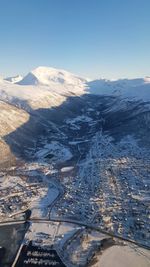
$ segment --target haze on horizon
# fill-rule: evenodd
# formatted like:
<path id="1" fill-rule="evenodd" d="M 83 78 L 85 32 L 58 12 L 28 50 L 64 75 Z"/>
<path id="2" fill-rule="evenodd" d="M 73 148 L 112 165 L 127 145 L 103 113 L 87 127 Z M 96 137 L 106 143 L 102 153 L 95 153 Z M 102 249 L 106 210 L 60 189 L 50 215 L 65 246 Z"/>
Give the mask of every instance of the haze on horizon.
<path id="1" fill-rule="evenodd" d="M 67 70 L 80 76 L 93 79 L 98 78 L 104 78 L 111 79 L 141 77 L 150 76 L 149 64 L 150 60 L 150 52 L 149 54 L 150 40 L 149 28 L 150 22 L 150 0 L 128 0 L 124 1 L 114 0 L 92 0 L 78 0 L 74 1 L 66 0 L 37 0 L 23 1 L 17 0 L 2 0 L 0 11 L 0 32 L 1 36 L 0 49 L 0 56 L 1 60 L 0 71 L 0 76 L 12 76 L 18 74 L 25 75 L 31 70 L 39 66 L 48 66 Z"/>

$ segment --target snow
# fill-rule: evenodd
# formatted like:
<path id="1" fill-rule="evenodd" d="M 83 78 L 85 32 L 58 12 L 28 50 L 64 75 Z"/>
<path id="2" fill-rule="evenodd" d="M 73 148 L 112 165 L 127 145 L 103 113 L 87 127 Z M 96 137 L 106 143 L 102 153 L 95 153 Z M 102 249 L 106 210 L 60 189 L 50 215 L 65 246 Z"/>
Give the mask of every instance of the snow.
<path id="1" fill-rule="evenodd" d="M 58 93 L 55 91 L 55 94 L 54 91 L 56 88 L 53 88 L 53 90 L 50 90 L 50 88 L 46 87 L 24 86 L 13 84 L 10 85 L 10 83 L 5 81 L 1 82 L 0 83 L 0 99 L 4 101 L 17 106 L 23 108 L 28 111 L 32 109 L 38 109 L 43 107 L 45 108 L 53 106 L 57 106 L 61 104 L 62 102 L 66 100 L 66 97 L 60 94 L 65 94 L 65 92 L 62 87 L 62 91 Z"/>
<path id="2" fill-rule="evenodd" d="M 4 79 L 0 78 L 0 100 L 4 101 L 22 108 L 30 112 L 33 109 L 48 108 L 61 105 L 69 96 L 81 96 L 85 94 L 107 95 L 120 96 L 123 98 L 128 98 L 132 100 L 140 99 L 144 101 L 150 101 L 150 77 L 143 78 L 139 79 L 125 79 L 114 81 L 107 80 L 103 79 L 88 82 L 88 81 L 73 74 L 64 70 L 46 67 L 38 67 L 27 74 L 23 79 L 16 83 L 16 81 L 22 78 L 21 76 L 11 77 Z M 90 122 L 90 118 L 88 119 L 79 116 L 79 120 L 74 122 L 86 121 L 84 122 Z"/>
<path id="3" fill-rule="evenodd" d="M 74 166 L 69 166 L 61 168 L 61 172 L 66 172 L 70 171 L 74 169 Z"/>
<path id="4" fill-rule="evenodd" d="M 31 223 L 29 230 L 26 234 L 25 237 L 26 240 L 36 240 L 38 237 L 40 233 L 42 233 L 48 235 L 49 235 L 48 245 L 50 245 L 52 240 L 55 235 L 56 230 L 58 225 L 58 223 Z M 43 237 L 43 241 L 45 241 L 44 239 Z"/>
<path id="5" fill-rule="evenodd" d="M 150 256 L 148 251 L 143 249 L 138 248 L 137 251 L 135 249 L 128 246 L 112 246 L 104 251 L 101 256 L 99 262 L 92 267 L 114 267 L 112 266 L 119 267 L 146 267 L 150 266 Z"/>
<path id="6" fill-rule="evenodd" d="M 125 79 L 113 81 L 109 80 L 102 79 L 89 82 L 87 91 L 92 94 L 101 95 L 108 95 L 119 96 L 123 98 L 128 98 L 132 100 L 135 100 L 140 99 L 144 101 L 150 101 L 150 78 L 148 77 L 147 77 L 143 79 L 142 78 L 136 79 Z"/>
<path id="7" fill-rule="evenodd" d="M 84 115 L 80 115 L 82 116 L 78 116 L 72 119 L 67 119 L 66 122 L 68 124 L 72 124 L 80 122 L 91 122 L 92 120 L 93 119 L 89 117 Z"/>
<path id="8" fill-rule="evenodd" d="M 74 75 L 66 71 L 59 69 L 52 68 L 48 67 L 42 67 L 44 66 L 40 67 L 39 67 L 33 70 L 24 77 L 19 83 L 19 84 L 24 85 L 37 85 L 41 84 L 43 85 L 50 86 L 54 83 L 63 84 L 67 84 L 75 86 L 77 85 L 78 86 L 82 85 L 83 82 L 85 82 L 85 80 Z"/>
<path id="9" fill-rule="evenodd" d="M 144 202 L 150 200 L 146 191 L 141 191 L 141 181 L 147 184 L 148 168 L 144 167 L 145 159 L 150 157 L 147 150 L 140 148 L 136 139 L 132 136 L 128 135 L 124 138 L 114 145 L 111 136 L 103 135 L 101 132 L 94 135 L 89 152 L 80 165 L 75 178 L 67 176 L 67 172 L 72 171 L 74 167 L 65 165 L 61 170 L 65 177 L 66 189 L 63 198 L 58 198 L 59 192 L 59 188 L 53 185 L 41 188 L 41 185 L 32 191 L 37 193 L 31 197 L 29 196 L 27 200 L 32 211 L 32 218 L 46 218 L 50 214 L 48 208 L 57 198 L 56 213 L 65 218 L 75 218 L 86 221 L 100 224 L 110 230 L 115 231 L 122 235 L 126 235 L 130 225 L 132 226 L 134 222 L 129 221 L 132 217 L 132 198 L 137 203 L 135 219 L 139 220 L 141 213 L 146 227 L 147 215 L 140 202 Z M 150 100 L 150 78 L 112 81 L 104 80 L 90 82 L 86 84 L 85 80 L 65 71 L 42 67 L 40 67 L 30 72 L 19 84 L 13 84 L 14 80 L 8 81 L 0 79 L 0 99 L 27 110 L 58 106 L 62 104 L 70 96 L 78 96 L 86 93 L 115 96 L 119 96 L 119 104 L 109 108 L 114 111 L 120 107 L 124 109 L 128 108 L 125 99 L 135 100 L 140 99 L 144 101 Z M 137 253 L 135 249 L 128 247 L 114 246 L 104 251 L 97 266 L 118 266 L 122 267 L 127 266 L 127 260 L 129 266 L 148 266 L 147 261 L 147 256 L 143 256 L 144 252 Z M 20 115 L 19 110 L 11 106 L 2 109 L 2 104 L 7 106 L 7 104 L 2 102 L 1 105 L 0 122 L 8 129 L 1 129 L 1 136 L 4 136 L 29 120 L 29 114 L 25 112 Z M 53 162 L 63 162 L 72 158 L 72 154 L 68 147 L 58 142 L 54 141 L 37 150 L 36 156 L 39 161 L 47 156 L 48 161 L 52 155 Z M 54 229 L 49 229 L 48 223 L 44 229 L 42 224 L 35 225 L 31 227 L 31 234 L 39 232 L 53 233 L 52 238 L 57 232 L 65 236 L 61 241 L 63 245 L 68 238 L 68 232 L 61 228 L 57 229 L 58 223 Z M 82 115 L 75 117 L 64 121 L 73 129 L 79 129 L 83 122 L 89 125 L 95 123 L 90 117 Z M 22 184 L 21 178 L 13 176 L 12 178 L 8 177 L 2 182 L 5 188 L 15 187 L 15 189 L 19 189 L 17 183 Z M 78 134 L 67 144 L 79 147 L 79 143 L 90 142 L 87 139 L 78 141 Z M 143 230 L 135 229 L 130 234 L 132 238 L 136 238 L 147 232 L 148 228 Z M 40 167 L 31 164 L 28 168 L 30 175 L 36 176 L 36 170 Z M 45 170 L 46 175 L 57 172 L 57 170 L 52 170 L 47 167 Z M 70 228 L 69 234 L 71 237 L 74 232 L 74 229 Z M 55 210 L 52 205 L 52 214 L 55 214 Z M 28 185 L 23 184 L 24 188 L 28 189 Z M 100 221 L 98 216 L 100 212 L 101 216 Z M 13 123 L 17 120 L 17 126 Z M 126 187 L 122 186 L 126 183 Z"/>
<path id="10" fill-rule="evenodd" d="M 21 75 L 19 75 L 12 77 L 8 77 L 3 80 L 5 80 L 9 82 L 14 83 L 20 82 L 23 78 Z"/>
<path id="11" fill-rule="evenodd" d="M 77 116 L 77 117 L 70 119 L 68 119 L 64 122 L 69 125 L 70 129 L 75 130 L 80 130 L 81 126 L 80 128 L 80 124 L 84 122 L 85 123 L 89 123 L 89 125 L 92 121 L 92 118 L 89 117 L 84 115 L 80 115 L 82 116 Z"/>
<path id="12" fill-rule="evenodd" d="M 30 210 L 31 208 L 32 214 L 32 218 L 43 218 L 47 216 L 48 210 L 48 206 L 52 204 L 54 200 L 58 197 L 59 193 L 60 192 L 56 189 L 58 188 L 53 187 L 49 187 L 48 191 L 47 191 L 46 195 L 41 198 L 41 197 L 38 199 L 32 202 L 31 203 Z"/>
<path id="13" fill-rule="evenodd" d="M 60 161 L 61 162 L 66 161 L 72 158 L 72 154 L 69 149 L 58 142 L 57 141 L 53 141 L 49 144 L 46 144 L 43 149 L 40 149 L 36 154 L 37 157 L 39 158 L 43 158 L 49 155 L 50 153 L 52 156 L 54 160 L 54 157 L 56 161 Z"/>
<path id="14" fill-rule="evenodd" d="M 89 142 L 89 140 L 85 140 L 81 141 L 70 141 L 69 144 L 72 145 L 76 145 L 84 143 Z"/>
<path id="15" fill-rule="evenodd" d="M 144 78 L 145 83 L 150 83 L 150 76 L 149 78 L 148 76 Z"/>
<path id="16" fill-rule="evenodd" d="M 35 242 L 33 243 L 37 243 L 39 242 L 39 238 L 42 243 L 42 245 L 46 245 L 50 246 L 52 244 L 56 244 L 60 247 L 62 247 L 68 239 L 69 239 L 78 231 L 79 227 L 75 225 L 71 224 L 54 222 L 50 222 L 46 223 L 42 222 L 43 223 L 38 222 L 36 223 L 31 223 L 30 227 L 27 233 L 26 234 L 25 238 L 27 241 L 31 240 Z"/>
<path id="17" fill-rule="evenodd" d="M 0 78 L 0 100 L 4 101 L 29 111 L 33 109 L 45 108 L 49 108 L 61 105 L 69 96 L 79 96 L 84 94 L 86 85 L 82 79 L 78 78 L 72 74 L 67 73 L 67 75 L 65 71 L 65 75 L 69 77 L 63 82 L 59 78 L 57 81 L 56 77 L 49 77 L 49 83 L 45 82 L 45 75 L 43 79 L 39 74 L 40 81 L 37 83 L 34 82 L 26 84 L 24 79 L 18 84 L 14 84 Z"/>

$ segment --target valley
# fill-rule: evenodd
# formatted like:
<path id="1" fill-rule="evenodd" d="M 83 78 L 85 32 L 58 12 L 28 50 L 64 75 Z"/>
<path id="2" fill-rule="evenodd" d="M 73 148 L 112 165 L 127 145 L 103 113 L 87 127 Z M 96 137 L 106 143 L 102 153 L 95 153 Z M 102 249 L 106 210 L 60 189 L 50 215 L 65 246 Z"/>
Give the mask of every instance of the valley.
<path id="1" fill-rule="evenodd" d="M 94 85 L 90 82 L 71 76 L 70 74 L 42 69 L 38 69 L 28 75 L 16 85 L 5 81 L 1 86 L 1 111 L 0 120 L 1 124 L 0 187 L 1 192 L 0 201 L 0 217 L 1 223 L 23 222 L 29 223 L 29 229 L 25 233 L 23 244 L 29 244 L 30 240 L 35 245 L 54 247 L 65 264 L 70 267 L 77 266 L 98 266 L 93 262 L 94 257 L 99 258 L 99 252 L 102 256 L 105 249 L 126 247 L 129 254 L 128 248 L 134 251 L 136 259 L 136 250 L 145 249 L 144 259 L 150 260 L 146 249 L 150 247 L 150 212 L 149 208 L 150 198 L 149 194 L 150 186 L 150 140 L 149 136 L 150 108 L 149 100 L 145 101 L 142 93 L 140 97 L 125 97 L 124 93 L 131 84 L 124 81 L 114 83 L 103 81 L 101 86 L 96 80 Z M 141 87 L 146 91 L 150 83 L 136 80 L 131 90 Z M 101 92 L 102 87 L 102 92 L 98 94 L 94 92 L 96 84 Z M 102 93 L 108 86 L 111 90 L 106 94 Z M 30 96 L 31 92 L 36 92 L 35 98 Z M 121 96 L 119 90 L 124 90 Z M 148 266 L 144 261 L 142 266 Z M 75 250 L 74 256 L 70 253 Z M 104 249 L 100 247 L 104 245 Z"/>

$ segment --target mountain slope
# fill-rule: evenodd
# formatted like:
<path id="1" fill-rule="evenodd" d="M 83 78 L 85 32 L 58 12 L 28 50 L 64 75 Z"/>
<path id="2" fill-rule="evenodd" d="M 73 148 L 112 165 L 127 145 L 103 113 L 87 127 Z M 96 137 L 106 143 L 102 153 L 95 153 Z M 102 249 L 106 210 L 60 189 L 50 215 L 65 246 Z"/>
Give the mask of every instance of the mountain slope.
<path id="1" fill-rule="evenodd" d="M 9 104 L 2 101 L 0 101 L 0 126 L 1 124 L 0 131 L 0 165 L 2 165 L 2 166 L 6 164 L 6 165 L 8 168 L 11 163 L 13 165 L 15 158 L 12 151 L 11 150 L 8 143 L 5 140 L 5 136 L 12 133 L 13 132 L 22 125 L 26 123 L 27 122 L 29 118 L 29 114 L 21 109 Z M 9 141 L 17 143 L 17 138 L 13 138 L 13 139 Z M 22 138 L 25 138 L 25 136 L 22 136 Z"/>
<path id="2" fill-rule="evenodd" d="M 73 74 L 66 71 L 53 68 L 45 67 L 38 67 L 27 74 L 18 84 L 23 85 L 43 85 L 50 86 L 54 84 L 69 85 L 78 86 L 80 87 L 85 80 L 85 79 L 80 78 Z"/>
<path id="3" fill-rule="evenodd" d="M 4 79 L 4 80 L 8 81 L 12 83 L 16 83 L 21 81 L 23 78 L 21 75 L 16 75 L 18 76 L 8 77 Z"/>
<path id="4" fill-rule="evenodd" d="M 55 106 L 61 104 L 67 97 L 77 95 L 75 96 L 80 96 L 86 94 L 90 94 L 121 97 L 123 99 L 128 99 L 131 101 L 139 100 L 144 101 L 150 101 L 150 77 L 134 79 L 125 79 L 113 81 L 103 79 L 91 81 L 89 82 L 84 79 L 77 76 L 66 71 L 52 68 L 44 67 L 38 67 L 30 72 L 20 81 L 16 84 L 11 84 L 5 80 L 0 79 L 0 99 L 16 105 L 18 105 L 28 110 L 31 109 L 36 109 L 42 107 L 46 107 Z"/>
<path id="5" fill-rule="evenodd" d="M 10 82 L 0 79 L 0 99 L 14 105 L 16 105 L 28 111 L 34 109 L 43 108 L 47 108 L 53 106 L 58 106 L 70 96 L 79 96 L 84 94 L 86 86 L 84 79 L 80 78 L 68 72 L 45 67 L 40 67 L 30 72 L 22 81 L 17 84 L 10 84 Z"/>
<path id="6" fill-rule="evenodd" d="M 125 79 L 113 81 L 103 79 L 91 81 L 92 82 L 88 82 L 88 90 L 91 94 L 104 95 L 108 95 L 119 96 L 123 98 L 128 98 L 131 100 L 140 99 L 144 101 L 150 101 L 150 78 L 148 77 L 144 78 L 132 79 Z"/>

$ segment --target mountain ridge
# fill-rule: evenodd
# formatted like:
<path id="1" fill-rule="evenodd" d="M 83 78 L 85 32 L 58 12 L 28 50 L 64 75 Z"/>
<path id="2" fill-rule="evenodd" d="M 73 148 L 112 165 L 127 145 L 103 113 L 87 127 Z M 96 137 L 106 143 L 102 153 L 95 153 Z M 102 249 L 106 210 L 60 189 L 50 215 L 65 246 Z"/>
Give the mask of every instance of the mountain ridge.
<path id="1" fill-rule="evenodd" d="M 101 79 L 92 80 L 90 81 L 72 73 L 62 69 L 58 69 L 50 67 L 39 66 L 31 71 L 20 80 L 16 82 L 16 80 L 21 78 L 21 76 L 11 77 L 1 80 L 1 85 L 5 81 L 18 85 L 23 92 L 23 95 L 27 93 L 28 87 L 32 87 L 32 90 L 36 85 L 36 88 L 42 88 L 43 92 L 46 91 L 51 91 L 52 93 L 65 94 L 75 93 L 80 95 L 88 93 L 98 95 L 109 95 L 120 96 L 124 98 L 136 99 L 140 99 L 144 101 L 150 100 L 150 77 L 146 76 L 145 78 L 141 78 L 127 79 L 127 78 L 115 80 Z"/>
<path id="2" fill-rule="evenodd" d="M 71 73 L 64 70 L 46 67 L 38 67 L 27 74 L 20 82 L 14 83 L 4 79 L 0 79 L 0 100 L 4 101 L 8 103 L 22 108 L 27 111 L 34 109 L 42 108 L 46 108 L 59 105 L 69 97 L 72 96 L 76 96 L 80 97 L 86 94 L 94 95 L 118 97 L 124 100 L 136 101 L 140 100 L 146 102 L 150 101 L 150 77 L 143 78 L 129 79 L 121 79 L 114 81 L 103 79 L 89 81 Z M 118 102 L 117 109 L 120 105 L 118 100 Z"/>
<path id="3" fill-rule="evenodd" d="M 43 85 L 50 86 L 52 82 L 57 83 L 64 84 L 77 85 L 79 84 L 80 86 L 80 82 L 85 82 L 86 80 L 75 75 L 67 71 L 61 69 L 57 69 L 50 67 L 49 67 L 40 66 L 36 68 L 28 73 L 18 84 L 23 85 Z"/>

